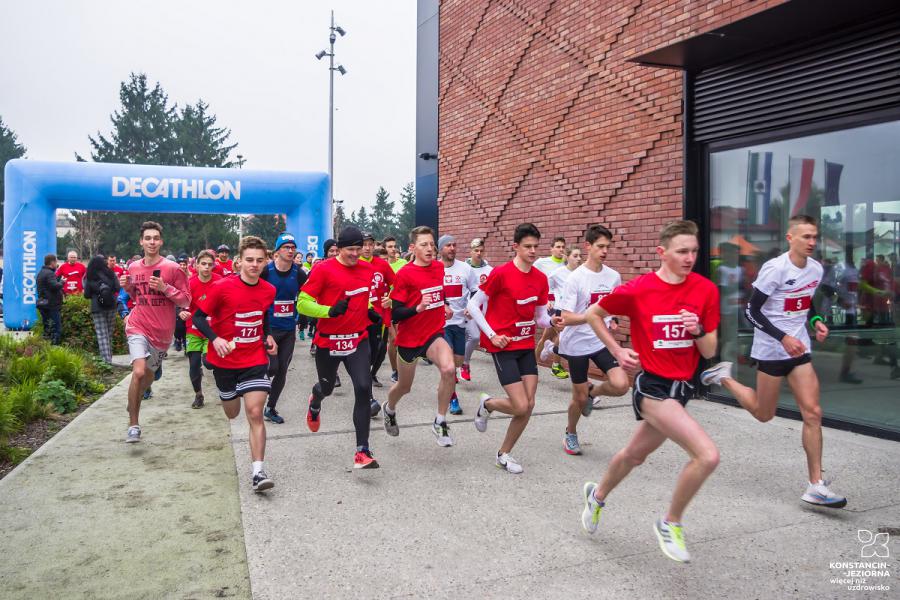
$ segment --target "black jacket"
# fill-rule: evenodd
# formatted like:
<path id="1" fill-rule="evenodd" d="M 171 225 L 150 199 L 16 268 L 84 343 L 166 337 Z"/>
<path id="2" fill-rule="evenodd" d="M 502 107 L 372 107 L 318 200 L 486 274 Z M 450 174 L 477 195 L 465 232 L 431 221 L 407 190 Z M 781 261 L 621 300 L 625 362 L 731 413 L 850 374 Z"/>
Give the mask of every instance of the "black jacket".
<path id="1" fill-rule="evenodd" d="M 45 306 L 39 306 L 40 308 L 55 309 L 60 309 L 63 302 L 63 284 L 57 277 L 53 268 L 44 265 L 37 275 L 37 293 L 39 299 L 46 298 L 50 303 Z"/>
<path id="2" fill-rule="evenodd" d="M 96 280 L 85 277 L 84 284 L 84 296 L 91 300 L 91 313 L 97 313 L 116 310 L 116 298 L 120 289 L 120 284 L 118 279 L 111 270 L 97 272 Z M 100 286 L 101 282 L 106 283 L 111 289 L 113 297 L 113 305 L 110 307 L 101 307 L 98 300 L 100 291 Z"/>

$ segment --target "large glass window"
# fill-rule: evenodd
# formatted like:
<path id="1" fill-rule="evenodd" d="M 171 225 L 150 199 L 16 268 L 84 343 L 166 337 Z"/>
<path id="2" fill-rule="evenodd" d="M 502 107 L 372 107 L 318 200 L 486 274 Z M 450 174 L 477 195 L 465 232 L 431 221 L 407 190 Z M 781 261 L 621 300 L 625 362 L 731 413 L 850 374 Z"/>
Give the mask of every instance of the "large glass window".
<path id="1" fill-rule="evenodd" d="M 755 372 L 749 355 L 754 330 L 742 315 L 754 280 L 762 263 L 787 251 L 785 236 L 788 217 L 800 213 L 811 215 L 820 222 L 816 258 L 823 264 L 825 273 L 814 300 L 832 332 L 824 343 L 813 342 L 813 362 L 821 383 L 821 397 L 825 416 L 900 432 L 900 368 L 898 364 L 898 339 L 900 276 L 900 121 L 879 124 L 729 150 L 709 152 L 711 278 L 721 287 L 722 317 L 720 350 L 723 360 L 734 361 L 738 380 L 755 387 Z M 781 406 L 796 408 L 787 386 L 782 389 Z M 714 393 L 727 394 L 724 389 L 717 388 Z"/>

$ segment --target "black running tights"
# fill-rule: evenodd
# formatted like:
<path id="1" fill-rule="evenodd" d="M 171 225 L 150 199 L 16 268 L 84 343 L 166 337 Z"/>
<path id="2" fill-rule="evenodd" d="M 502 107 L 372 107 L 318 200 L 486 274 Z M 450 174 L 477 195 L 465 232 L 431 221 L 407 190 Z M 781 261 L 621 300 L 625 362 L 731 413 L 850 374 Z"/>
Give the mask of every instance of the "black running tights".
<path id="1" fill-rule="evenodd" d="M 196 393 L 201 391 L 201 387 L 203 375 L 202 368 L 202 353 L 197 351 L 186 352 L 189 362 L 189 375 L 193 391 Z"/>
<path id="2" fill-rule="evenodd" d="M 370 401 L 371 397 L 370 352 L 369 339 L 361 341 L 355 352 L 347 356 L 332 357 L 326 348 L 319 347 L 315 355 L 316 368 L 319 379 L 312 389 L 313 398 L 311 407 L 316 408 L 321 407 L 321 401 L 332 394 L 339 365 L 343 362 L 350 376 L 354 391 L 354 399 L 353 420 L 356 432 L 357 447 L 368 447 L 370 424 Z"/>
<path id="3" fill-rule="evenodd" d="M 269 355 L 269 367 L 268 374 L 272 379 L 267 404 L 268 408 L 275 408 L 285 385 L 288 368 L 292 360 L 295 347 L 295 337 L 294 330 L 280 330 L 274 329 L 271 334 L 277 346 L 277 354 L 273 356 Z"/>

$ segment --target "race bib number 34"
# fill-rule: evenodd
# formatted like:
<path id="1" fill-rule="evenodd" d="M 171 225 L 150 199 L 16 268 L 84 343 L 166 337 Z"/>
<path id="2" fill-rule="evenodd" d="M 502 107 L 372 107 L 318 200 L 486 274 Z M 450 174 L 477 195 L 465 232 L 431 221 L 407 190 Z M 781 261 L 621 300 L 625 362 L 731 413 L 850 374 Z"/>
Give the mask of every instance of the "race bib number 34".
<path id="1" fill-rule="evenodd" d="M 694 344 L 692 336 L 688 333 L 686 326 L 683 326 L 681 315 L 656 315 L 652 317 L 652 325 L 653 345 L 654 349 L 670 349 L 691 347 Z"/>
<path id="2" fill-rule="evenodd" d="M 784 302 L 783 311 L 786 316 L 797 316 L 804 315 L 810 310 L 812 297 L 809 295 L 802 293 L 795 293 L 786 295 Z"/>
<path id="3" fill-rule="evenodd" d="M 274 316 L 283 318 L 286 317 L 294 317 L 294 301 L 274 301 Z"/>

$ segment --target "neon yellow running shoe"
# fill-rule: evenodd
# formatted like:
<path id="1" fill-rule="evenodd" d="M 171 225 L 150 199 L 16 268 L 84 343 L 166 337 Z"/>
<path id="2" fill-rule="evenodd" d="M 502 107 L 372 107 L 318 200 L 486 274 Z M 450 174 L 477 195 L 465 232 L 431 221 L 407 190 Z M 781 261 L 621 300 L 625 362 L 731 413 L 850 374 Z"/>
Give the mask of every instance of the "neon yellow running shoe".
<path id="1" fill-rule="evenodd" d="M 594 534 L 598 528 L 601 513 L 605 504 L 596 500 L 594 493 L 598 483 L 590 482 L 586 482 L 583 487 L 584 509 L 582 513 L 582 527 L 589 533 Z"/>
<path id="2" fill-rule="evenodd" d="M 555 363 L 551 365 L 551 371 L 554 376 L 559 379 L 569 379 L 569 373 L 564 369 L 560 363 Z"/>
<path id="3" fill-rule="evenodd" d="M 660 547 L 665 555 L 678 562 L 690 563 L 690 556 L 686 548 L 684 539 L 683 528 L 680 524 L 667 522 L 662 519 L 658 519 L 653 527 L 659 541 Z"/>

